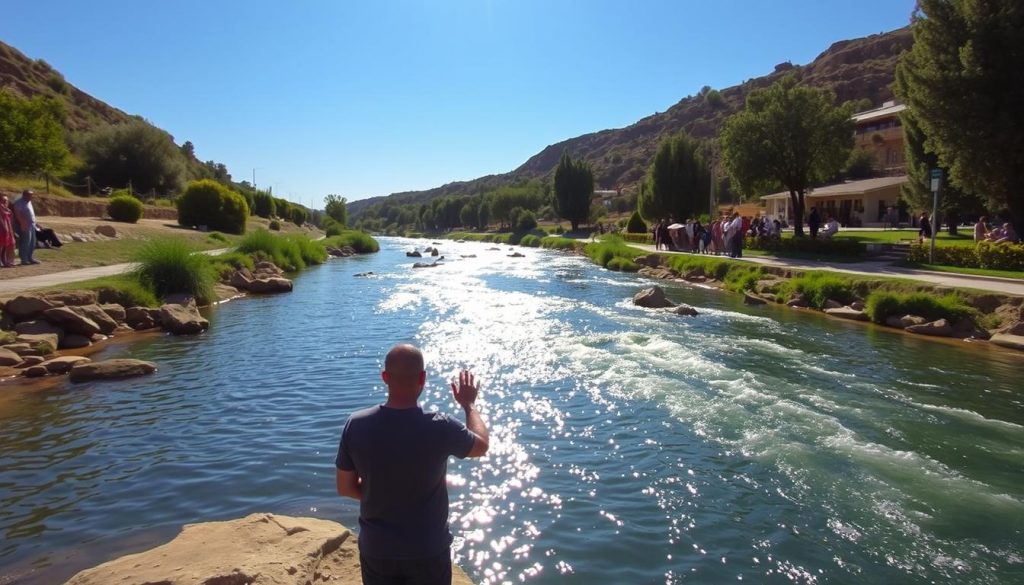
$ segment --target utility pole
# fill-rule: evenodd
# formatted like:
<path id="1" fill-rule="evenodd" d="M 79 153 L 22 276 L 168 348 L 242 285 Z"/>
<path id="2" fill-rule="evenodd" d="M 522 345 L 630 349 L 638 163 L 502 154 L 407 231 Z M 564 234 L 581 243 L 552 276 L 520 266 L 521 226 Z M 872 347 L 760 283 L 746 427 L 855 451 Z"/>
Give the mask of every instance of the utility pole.
<path id="1" fill-rule="evenodd" d="M 936 243 L 936 236 L 938 229 L 937 219 L 938 207 L 938 202 L 940 194 L 943 173 L 941 169 L 936 168 L 931 170 L 930 174 L 931 184 L 931 189 L 933 193 L 933 204 L 931 220 L 931 233 L 929 257 L 929 263 L 934 264 L 935 247 Z"/>

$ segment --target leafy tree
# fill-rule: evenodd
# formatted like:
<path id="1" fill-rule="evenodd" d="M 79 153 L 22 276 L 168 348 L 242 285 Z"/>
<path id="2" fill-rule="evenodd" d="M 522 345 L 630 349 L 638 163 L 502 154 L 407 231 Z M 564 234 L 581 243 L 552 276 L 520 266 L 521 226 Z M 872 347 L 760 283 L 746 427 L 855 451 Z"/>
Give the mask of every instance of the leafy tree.
<path id="1" fill-rule="evenodd" d="M 707 200 L 710 184 L 710 175 L 706 167 L 699 142 L 691 138 L 684 132 L 680 132 L 661 141 L 642 185 L 638 205 L 640 213 L 646 220 L 653 221 L 671 216 L 680 221 L 690 218 L 700 209 Z"/>
<path id="2" fill-rule="evenodd" d="M 912 22 L 914 45 L 903 56 L 897 68 L 897 92 L 917 119 L 925 137 L 924 150 L 935 154 L 940 167 L 948 168 L 951 183 L 968 192 L 984 194 L 995 207 L 1008 207 L 1011 220 L 1018 234 L 1024 233 L 1024 118 L 1021 114 L 1024 94 L 1024 4 L 1017 0 L 958 1 L 939 0 L 919 0 Z"/>
<path id="3" fill-rule="evenodd" d="M 475 200 L 471 200 L 463 205 L 462 209 L 460 212 L 460 221 L 462 226 L 469 227 L 477 227 L 479 214 L 479 201 Z"/>
<path id="4" fill-rule="evenodd" d="M 482 230 L 486 229 L 490 222 L 491 217 L 490 212 L 490 205 L 487 200 L 483 200 L 479 205 L 477 223 L 478 228 Z"/>
<path id="5" fill-rule="evenodd" d="M 143 193 L 153 191 L 159 194 L 168 194 L 181 189 L 185 176 L 185 158 L 168 133 L 141 120 L 134 120 L 124 124 L 107 126 L 88 133 L 81 138 L 79 148 L 83 162 L 82 174 L 90 176 L 97 183 L 103 186 L 124 187 L 130 183 L 134 191 Z"/>
<path id="6" fill-rule="evenodd" d="M 867 179 L 876 176 L 877 156 L 876 152 L 872 149 L 868 148 L 859 148 L 855 147 L 851 151 L 842 171 L 843 176 L 850 180 L 858 180 Z"/>
<path id="7" fill-rule="evenodd" d="M 276 207 L 276 203 L 274 199 L 269 193 L 262 191 L 256 191 L 253 195 L 253 213 L 261 218 L 269 219 L 275 215 L 277 211 Z"/>
<path id="8" fill-rule="evenodd" d="M 933 195 L 931 189 L 930 170 L 936 168 L 942 168 L 944 176 L 948 176 L 948 171 L 941 167 L 937 156 L 926 149 L 926 138 L 915 115 L 909 110 L 905 110 L 901 116 L 904 135 L 905 158 L 908 182 L 901 187 L 901 196 L 916 208 L 931 210 L 933 203 Z M 984 214 L 984 202 L 975 195 L 966 193 L 955 185 L 947 183 L 942 187 L 939 209 L 947 224 L 950 234 L 956 234 L 960 215 L 964 213 Z"/>
<path id="9" fill-rule="evenodd" d="M 325 199 L 325 213 L 340 225 L 345 226 L 348 220 L 347 207 L 347 199 L 330 193 Z"/>
<path id="10" fill-rule="evenodd" d="M 580 223 L 587 220 L 590 209 L 590 202 L 594 189 L 593 171 L 589 165 L 581 159 L 576 162 L 571 158 L 567 150 L 563 152 L 553 177 L 554 203 L 553 207 L 560 218 L 570 221 L 572 231 L 577 231 Z"/>
<path id="11" fill-rule="evenodd" d="M 0 91 L 0 173 L 11 173 L 60 172 L 64 167 L 68 157 L 68 150 L 64 139 L 63 120 L 64 114 L 60 103 L 53 99 L 39 96 L 26 100 L 18 98 L 6 91 Z"/>
<path id="12" fill-rule="evenodd" d="M 846 161 L 853 144 L 852 103 L 836 108 L 834 94 L 827 90 L 797 86 L 795 77 L 789 75 L 767 88 L 755 90 L 748 94 L 746 108 L 727 119 L 721 137 L 725 166 L 735 186 L 747 194 L 780 186 L 789 191 L 794 213 L 795 234 L 802 237 L 806 190 L 836 175 Z"/>

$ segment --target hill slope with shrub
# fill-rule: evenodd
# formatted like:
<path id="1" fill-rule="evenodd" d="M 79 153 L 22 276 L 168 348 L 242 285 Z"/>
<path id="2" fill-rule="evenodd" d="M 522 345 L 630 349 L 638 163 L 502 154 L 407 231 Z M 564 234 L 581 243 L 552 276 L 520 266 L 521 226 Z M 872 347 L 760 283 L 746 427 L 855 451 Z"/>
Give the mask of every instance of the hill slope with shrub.
<path id="1" fill-rule="evenodd" d="M 450 183 L 430 190 L 398 193 L 349 203 L 349 214 L 355 216 L 367 207 L 387 199 L 395 203 L 421 203 L 448 195 L 471 195 L 501 186 L 549 176 L 557 164 L 563 150 L 567 150 L 575 157 L 581 157 L 593 166 L 596 185 L 600 189 L 629 188 L 642 178 L 661 138 L 683 130 L 700 139 L 716 136 L 727 117 L 743 107 L 747 94 L 752 90 L 769 86 L 783 76 L 792 73 L 802 85 L 828 88 L 836 93 L 838 101 L 865 100 L 876 106 L 893 97 L 892 86 L 899 55 L 913 44 L 910 29 L 906 27 L 894 31 L 835 43 L 809 64 L 802 66 L 785 63 L 777 65 L 772 73 L 719 91 L 706 86 L 698 95 L 685 97 L 666 111 L 654 114 L 624 128 L 604 130 L 587 134 L 550 145 L 509 173 L 487 176 L 468 181 Z"/>

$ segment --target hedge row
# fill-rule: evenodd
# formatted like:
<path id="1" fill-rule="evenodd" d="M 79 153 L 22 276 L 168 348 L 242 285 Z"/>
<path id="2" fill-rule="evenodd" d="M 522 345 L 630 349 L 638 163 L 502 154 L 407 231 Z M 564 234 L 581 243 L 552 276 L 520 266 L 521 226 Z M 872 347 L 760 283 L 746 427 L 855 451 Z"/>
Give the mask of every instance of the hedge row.
<path id="1" fill-rule="evenodd" d="M 975 247 L 937 246 L 935 250 L 935 264 L 939 264 L 959 267 L 1014 271 L 1024 271 L 1024 244 L 1011 244 L 1007 243 L 997 244 L 990 242 L 981 242 Z M 918 263 L 929 263 L 929 246 L 925 244 L 911 245 L 908 261 Z"/>

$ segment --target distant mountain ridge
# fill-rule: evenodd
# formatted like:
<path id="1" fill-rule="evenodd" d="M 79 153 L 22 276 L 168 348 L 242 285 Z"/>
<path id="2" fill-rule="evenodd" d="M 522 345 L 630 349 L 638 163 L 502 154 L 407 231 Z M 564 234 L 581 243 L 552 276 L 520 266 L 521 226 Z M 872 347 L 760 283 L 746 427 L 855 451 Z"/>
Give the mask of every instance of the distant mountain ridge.
<path id="1" fill-rule="evenodd" d="M 892 31 L 834 43 L 807 65 L 799 66 L 788 62 L 777 65 L 772 73 L 725 89 L 704 91 L 697 95 L 684 98 L 664 112 L 648 116 L 629 126 L 590 133 L 547 146 L 513 171 L 448 184 L 428 190 L 403 192 L 348 203 L 350 216 L 358 215 L 362 210 L 387 199 L 396 203 L 422 203 L 442 196 L 472 194 L 489 190 L 499 186 L 545 177 L 551 173 L 565 148 L 575 157 L 582 157 L 593 166 L 598 189 L 631 188 L 642 178 L 661 139 L 682 129 L 701 139 L 716 136 L 726 118 L 744 106 L 747 93 L 755 89 L 769 86 L 784 75 L 794 74 L 800 84 L 828 88 L 835 92 L 839 103 L 852 100 L 868 100 L 875 106 L 893 98 L 892 87 L 899 55 L 912 46 L 910 26 Z"/>

